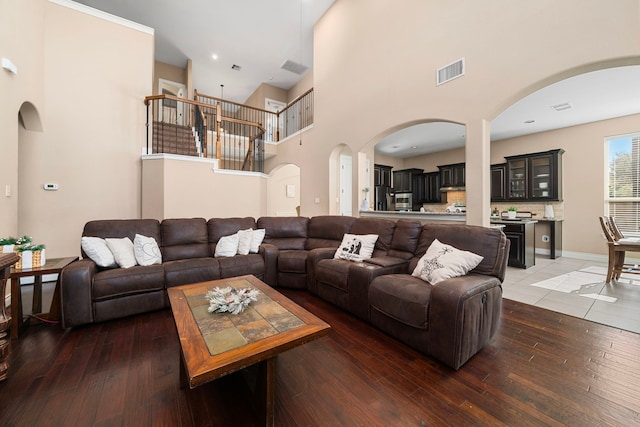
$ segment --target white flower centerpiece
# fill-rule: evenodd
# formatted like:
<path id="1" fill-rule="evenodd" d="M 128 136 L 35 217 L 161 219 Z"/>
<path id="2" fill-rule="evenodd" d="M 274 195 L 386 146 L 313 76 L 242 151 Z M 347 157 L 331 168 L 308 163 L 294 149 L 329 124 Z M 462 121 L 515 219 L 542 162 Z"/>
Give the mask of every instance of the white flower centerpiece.
<path id="1" fill-rule="evenodd" d="M 208 313 L 220 313 L 229 312 L 233 314 L 240 314 L 249 305 L 251 301 L 257 301 L 258 290 L 249 288 L 237 289 L 230 287 L 222 288 L 216 287 L 213 291 L 208 291 L 205 297 L 209 302 Z"/>

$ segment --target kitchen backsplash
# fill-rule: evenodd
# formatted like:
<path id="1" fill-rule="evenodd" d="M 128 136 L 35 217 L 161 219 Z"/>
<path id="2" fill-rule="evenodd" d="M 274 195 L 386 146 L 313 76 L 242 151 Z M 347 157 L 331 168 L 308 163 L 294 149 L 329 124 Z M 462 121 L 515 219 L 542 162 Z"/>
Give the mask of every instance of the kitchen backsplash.
<path id="1" fill-rule="evenodd" d="M 564 202 L 555 202 L 541 203 L 529 202 L 520 204 L 513 202 L 501 202 L 499 203 L 495 202 L 491 204 L 491 210 L 497 208 L 500 213 L 507 211 L 508 207 L 515 206 L 519 212 L 530 212 L 534 214 L 534 218 L 540 219 L 545 217 L 545 205 L 552 205 L 555 219 L 564 219 Z"/>

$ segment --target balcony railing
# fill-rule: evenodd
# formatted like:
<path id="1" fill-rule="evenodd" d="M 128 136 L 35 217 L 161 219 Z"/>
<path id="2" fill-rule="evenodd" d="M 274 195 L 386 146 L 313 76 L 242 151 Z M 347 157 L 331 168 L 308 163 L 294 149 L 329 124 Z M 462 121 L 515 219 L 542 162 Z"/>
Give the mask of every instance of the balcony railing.
<path id="1" fill-rule="evenodd" d="M 221 103 L 206 103 L 180 98 L 170 95 L 155 95 L 144 98 L 147 109 L 147 153 L 175 154 L 218 159 L 218 167 L 225 169 L 263 172 L 264 166 L 264 128 L 260 123 L 238 118 L 224 114 Z"/>
<path id="2" fill-rule="evenodd" d="M 289 103 L 282 111 L 274 112 L 252 107 L 194 92 L 194 101 L 169 95 L 157 95 L 145 97 L 147 108 L 147 153 L 176 154 L 218 159 L 219 168 L 238 170 L 263 171 L 264 163 L 264 142 L 278 142 L 313 124 L 313 88 Z"/>

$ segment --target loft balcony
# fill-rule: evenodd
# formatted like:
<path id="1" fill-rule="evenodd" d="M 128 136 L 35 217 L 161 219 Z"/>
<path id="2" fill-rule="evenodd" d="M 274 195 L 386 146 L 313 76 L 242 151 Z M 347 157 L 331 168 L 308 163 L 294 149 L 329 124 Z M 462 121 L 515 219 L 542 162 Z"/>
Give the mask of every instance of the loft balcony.
<path id="1" fill-rule="evenodd" d="M 248 106 L 201 94 L 194 90 L 194 100 L 168 95 L 157 95 L 145 97 L 147 108 L 147 154 L 167 154 L 212 159 L 216 161 L 216 168 L 241 171 L 264 172 L 264 159 L 276 154 L 276 143 L 303 130 L 313 124 L 313 88 L 290 103 L 282 111 L 274 112 Z"/>

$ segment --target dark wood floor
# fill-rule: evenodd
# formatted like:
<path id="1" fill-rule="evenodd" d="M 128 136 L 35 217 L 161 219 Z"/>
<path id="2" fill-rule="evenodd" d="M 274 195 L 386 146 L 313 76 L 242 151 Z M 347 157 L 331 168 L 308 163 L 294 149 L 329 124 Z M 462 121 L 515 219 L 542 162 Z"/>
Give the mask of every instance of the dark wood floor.
<path id="1" fill-rule="evenodd" d="M 282 292 L 332 325 L 330 335 L 282 354 L 277 361 L 276 426 L 349 426 L 526 425 L 623 426 L 640 425 L 640 335 L 635 334 L 504 299 L 502 326 L 492 343 L 456 372 L 412 350 L 366 324 L 302 291 Z M 0 384 L 0 426 L 247 426 L 260 425 L 242 374 L 235 374 L 194 390 L 179 389 L 179 345 L 170 310 L 166 310 L 63 332 L 58 326 L 31 326 L 19 340 L 12 341 L 10 377 Z"/>

